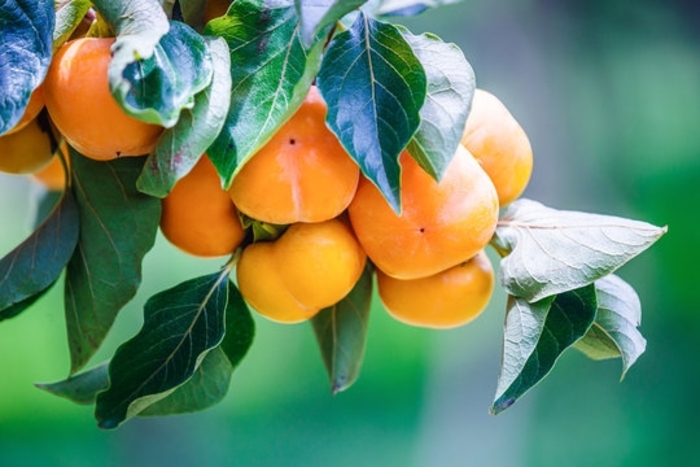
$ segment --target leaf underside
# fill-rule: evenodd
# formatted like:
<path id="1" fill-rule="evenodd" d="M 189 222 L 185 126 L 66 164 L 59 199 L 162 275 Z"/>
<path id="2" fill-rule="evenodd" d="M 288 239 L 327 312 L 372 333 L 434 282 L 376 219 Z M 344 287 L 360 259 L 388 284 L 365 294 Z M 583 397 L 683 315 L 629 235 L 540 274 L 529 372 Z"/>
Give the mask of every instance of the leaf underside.
<path id="1" fill-rule="evenodd" d="M 359 375 L 365 350 L 372 293 L 372 271 L 368 266 L 351 292 L 336 305 L 322 310 L 312 319 L 312 325 L 330 381 L 332 394 L 335 394 L 349 388 L 356 380 Z"/>

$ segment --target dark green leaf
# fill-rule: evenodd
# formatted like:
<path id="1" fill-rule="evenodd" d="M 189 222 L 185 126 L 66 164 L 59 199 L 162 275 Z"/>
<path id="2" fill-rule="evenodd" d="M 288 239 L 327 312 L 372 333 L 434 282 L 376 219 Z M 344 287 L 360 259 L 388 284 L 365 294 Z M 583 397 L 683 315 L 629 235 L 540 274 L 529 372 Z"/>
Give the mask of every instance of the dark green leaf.
<path id="1" fill-rule="evenodd" d="M 232 373 L 246 354 L 253 341 L 254 331 L 254 322 L 245 302 L 234 284 L 229 281 L 228 292 L 228 303 L 226 307 L 226 333 L 220 345 L 208 352 L 193 376 L 186 382 L 166 397 L 152 404 L 139 414 L 143 416 L 162 415 L 199 411 L 209 407 L 221 401 L 227 394 Z"/>
<path id="2" fill-rule="evenodd" d="M 401 31 L 423 66 L 427 79 L 427 97 L 420 111 L 421 123 L 407 149 L 420 166 L 436 180 L 440 180 L 446 168 L 456 151 L 461 139 L 475 89 L 475 77 L 472 69 L 458 46 L 441 41 L 438 37 L 428 34 L 416 36 L 405 30 Z"/>
<path id="3" fill-rule="evenodd" d="M 255 334 L 255 323 L 248 307 L 240 292 L 234 284 L 229 281 L 228 296 L 229 301 L 226 312 L 226 333 L 220 347 L 223 350 L 231 364 L 232 368 L 236 368 L 245 356 L 252 345 Z"/>
<path id="4" fill-rule="evenodd" d="M 36 229 L 46 220 L 56 207 L 63 197 L 63 191 L 43 190 L 38 196 L 38 199 L 36 205 L 36 211 L 34 215 L 33 228 Z"/>
<path id="5" fill-rule="evenodd" d="M 23 115 L 32 93 L 43 81 L 51 61 L 52 53 L 52 33 L 55 22 L 54 6 L 52 0 L 4 0 L 0 5 L 0 90 L 0 136 L 12 129 L 19 121 Z"/>
<path id="6" fill-rule="evenodd" d="M 332 393 L 335 394 L 349 388 L 356 380 L 359 375 L 364 355 L 372 294 L 372 272 L 368 266 L 351 292 L 342 300 L 332 307 L 321 310 L 312 320 L 313 329 L 320 348 L 324 363 L 330 380 Z"/>
<path id="7" fill-rule="evenodd" d="M 646 341 L 637 328 L 641 321 L 641 304 L 639 298 L 633 288 L 620 278 L 613 274 L 595 282 L 598 301 L 598 309 L 596 319 L 593 325 L 585 336 L 575 344 L 575 348 L 581 351 L 589 357 L 596 360 L 621 357 L 623 364 L 621 380 L 640 355 L 645 351 Z"/>
<path id="8" fill-rule="evenodd" d="M 95 368 L 68 378 L 65 380 L 53 383 L 36 383 L 35 386 L 57 396 L 65 398 L 79 404 L 90 405 L 94 404 L 98 393 L 106 390 L 109 386 L 108 363 L 103 363 Z"/>
<path id="9" fill-rule="evenodd" d="M 490 412 L 496 415 L 510 406 L 546 376 L 550 372 L 559 356 L 586 333 L 594 321 L 597 307 L 595 288 L 592 284 L 585 287 L 563 293 L 554 297 L 549 297 L 534 303 L 529 303 L 523 299 L 510 296 L 504 328 L 503 360 L 501 366 L 495 399 Z"/>
<path id="10" fill-rule="evenodd" d="M 665 227 L 660 228 L 644 222 L 610 216 L 552 209 L 532 200 L 520 199 L 509 205 L 499 221 L 492 244 L 502 253 L 509 254 L 501 262 L 499 274 L 500 280 L 507 292 L 530 302 L 589 284 L 609 274 L 652 245 L 667 231 Z"/>
<path id="11" fill-rule="evenodd" d="M 90 0 L 69 0 L 59 6 L 55 13 L 56 17 L 56 24 L 53 33 L 53 50 L 56 51 L 62 44 L 66 42 L 81 22 L 91 6 Z"/>
<path id="12" fill-rule="evenodd" d="M 212 79 L 213 69 L 212 59 L 202 37 L 192 28 L 181 22 L 172 22 L 168 32 L 155 47 L 153 56 L 127 64 L 118 76 L 113 75 L 110 65 L 110 85 L 112 93 L 127 113 L 141 120 L 169 128 L 173 127 L 177 122 L 183 109 L 191 109 L 194 105 L 194 96 L 208 86 Z"/>
<path id="13" fill-rule="evenodd" d="M 161 206 L 160 200 L 144 195 L 136 190 L 135 183 L 143 165 L 144 157 L 124 157 L 113 161 L 99 162 L 83 157 L 71 148 L 71 160 L 74 189 L 80 212 L 80 240 L 73 256 L 68 264 L 65 291 L 66 318 L 71 359 L 71 375 L 83 367 L 101 344 L 121 308 L 134 296 L 141 282 L 141 261 L 154 244 L 159 222 Z"/>
<path id="14" fill-rule="evenodd" d="M 220 347 L 216 347 L 207 353 L 194 373 L 187 381 L 165 397 L 148 406 L 137 415 L 142 416 L 159 416 L 194 412 L 203 410 L 212 406 L 223 400 L 228 391 L 233 370 L 231 364 L 223 351 Z"/>
<path id="15" fill-rule="evenodd" d="M 147 301 L 144 308 L 144 324 L 138 334 L 118 348 L 109 366 L 110 388 L 98 395 L 95 414 L 100 427 L 110 429 L 141 412 L 149 406 L 166 397 L 191 378 L 209 351 L 219 345 L 225 333 L 225 313 L 228 297 L 228 270 L 186 281 L 168 290 L 156 294 Z"/>
<path id="16" fill-rule="evenodd" d="M 315 36 L 320 32 L 334 24 L 348 13 L 358 8 L 369 0 L 295 0 L 296 7 L 300 18 L 302 33 L 302 38 L 305 44 L 311 44 Z"/>
<path id="17" fill-rule="evenodd" d="M 66 192 L 60 202 L 39 227 L 22 243 L 0 260 L 0 320 L 15 316 L 34 302 L 55 283 L 75 250 L 79 233 L 79 221 L 78 210 L 72 193 Z"/>
<path id="18" fill-rule="evenodd" d="M 400 169 L 398 157 L 415 133 L 420 123 L 419 111 L 424 101 L 427 88 L 425 72 L 410 46 L 395 26 L 377 21 L 361 13 L 352 28 L 337 35 L 327 49 L 318 78 L 318 86 L 328 105 L 327 123 L 365 175 L 377 186 L 395 211 L 400 213 Z"/>
<path id="19" fill-rule="evenodd" d="M 195 106 L 190 110 L 184 110 L 175 126 L 165 131 L 159 139 L 155 150 L 149 157 L 137 182 L 138 189 L 147 194 L 159 197 L 165 197 L 177 181 L 189 172 L 220 132 L 230 104 L 230 91 L 231 86 L 229 50 L 225 41 L 220 38 L 204 38 L 212 59 L 214 73 L 210 85 L 195 96 Z"/>
<path id="20" fill-rule="evenodd" d="M 228 187 L 237 172 L 250 157 L 272 137 L 275 132 L 298 108 L 306 96 L 319 66 L 323 42 L 319 43 L 308 51 L 301 43 L 297 14 L 292 0 L 238 0 L 232 4 L 226 16 L 210 21 L 205 28 L 205 33 L 221 36 L 227 41 L 231 52 L 231 73 L 232 79 L 231 104 L 223 130 L 207 152 Z"/>

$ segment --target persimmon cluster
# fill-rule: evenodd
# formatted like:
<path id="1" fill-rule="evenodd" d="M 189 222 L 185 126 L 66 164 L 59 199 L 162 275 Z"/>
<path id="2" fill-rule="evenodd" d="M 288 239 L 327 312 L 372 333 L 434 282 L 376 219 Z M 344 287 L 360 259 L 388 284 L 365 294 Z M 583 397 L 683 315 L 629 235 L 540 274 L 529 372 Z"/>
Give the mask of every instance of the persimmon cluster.
<path id="1" fill-rule="evenodd" d="M 485 251 L 498 222 L 499 209 L 517 198 L 526 187 L 532 170 L 532 151 L 525 132 L 501 102 L 490 93 L 477 88 L 460 145 L 439 181 L 432 177 L 405 150 L 401 155 L 401 212 L 394 211 L 377 187 L 365 176 L 325 123 L 327 107 L 319 90 L 313 85 L 300 108 L 257 153 L 244 163 L 225 190 L 216 169 L 205 153 L 162 201 L 161 231 L 170 242 L 191 255 L 210 257 L 233 255 L 237 258 L 236 277 L 242 295 L 252 308 L 271 320 L 287 323 L 302 322 L 345 298 L 366 270 L 376 273 L 378 293 L 387 311 L 396 319 L 417 326 L 448 328 L 466 324 L 487 306 L 494 288 L 494 272 Z M 0 170 L 12 173 L 32 173 L 50 189 L 62 189 L 65 177 L 48 132 L 53 125 L 57 136 L 86 157 L 104 161 L 120 157 L 145 155 L 153 150 L 164 128 L 128 117 L 110 94 L 107 75 L 113 38 L 83 38 L 67 42 L 55 55 L 43 85 L 36 90 L 24 116 L 15 129 L 0 138 Z M 37 116 L 45 104 L 49 118 L 40 126 Z M 254 235 L 257 228 L 269 235 Z"/>

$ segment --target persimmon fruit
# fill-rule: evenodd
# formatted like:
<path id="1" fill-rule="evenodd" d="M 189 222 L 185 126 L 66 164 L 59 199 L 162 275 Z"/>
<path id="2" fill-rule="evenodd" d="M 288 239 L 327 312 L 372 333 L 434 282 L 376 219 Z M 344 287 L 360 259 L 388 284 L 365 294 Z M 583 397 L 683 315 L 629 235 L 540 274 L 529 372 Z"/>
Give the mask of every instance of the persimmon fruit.
<path id="1" fill-rule="evenodd" d="M 168 195 L 162 199 L 162 211 L 160 226 L 162 233 L 173 245 L 190 254 L 203 257 L 214 257 L 232 254 L 244 239 L 244 231 L 236 209 L 227 192 L 222 188 L 218 174 L 214 166 L 207 156 L 203 155 L 189 173 L 179 180 Z"/>
<path id="2" fill-rule="evenodd" d="M 249 245 L 245 248 L 237 265 L 236 272 L 237 282 L 241 294 L 249 305 L 261 315 L 273 321 L 288 324 L 293 324 L 307 320 L 319 312 L 320 308 L 313 308 L 301 303 L 292 295 L 283 282 L 278 269 L 279 262 L 275 259 L 274 242 L 260 242 Z"/>
<path id="3" fill-rule="evenodd" d="M 267 144 L 251 157 L 234 178 L 229 189 L 232 199 L 241 212 L 255 219 L 275 224 L 291 224 L 297 222 L 319 222 L 334 218 L 345 210 L 353 198 L 358 184 L 360 170 L 325 124 L 327 107 L 316 87 L 312 86 L 301 106 L 289 120 L 281 127 Z"/>
<path id="4" fill-rule="evenodd" d="M 101 38 L 85 37 L 66 42 L 56 53 L 49 68 L 44 84 L 44 91 L 47 108 L 52 120 L 71 146 L 84 155 L 95 160 L 109 160 L 122 156 L 136 156 L 151 153 L 164 128 L 143 122 L 126 114 L 111 94 L 108 81 L 108 69 L 111 58 L 111 48 L 115 38 Z"/>
<path id="5" fill-rule="evenodd" d="M 379 297 L 388 313 L 397 320 L 414 326 L 441 329 L 447 329 L 461 326 L 473 320 L 485 309 L 491 298 L 494 287 L 494 275 L 493 268 L 483 249 L 473 258 L 434 275 L 418 279 L 406 280 L 396 279 L 377 270 L 377 284 Z"/>
<path id="6" fill-rule="evenodd" d="M 292 225 L 277 239 L 271 242 L 256 242 L 244 249 L 237 267 L 237 280 L 242 295 L 260 314 L 276 321 L 294 323 L 308 319 L 324 308 L 334 305 L 347 295 L 358 281 L 366 264 L 366 255 L 355 238 L 349 226 L 341 220 L 333 219 L 318 223 L 297 223 Z"/>
<path id="7" fill-rule="evenodd" d="M 36 117 L 20 130 L 0 137 L 0 171 L 13 174 L 26 174 L 38 171 L 49 163 L 53 154 L 51 148 L 51 140 L 48 131 L 41 125 Z"/>
<path id="8" fill-rule="evenodd" d="M 479 162 L 493 182 L 499 197 L 500 207 L 505 206 L 520 196 L 528 184 L 533 169 L 533 153 L 529 139 L 524 130 L 502 102 L 496 96 L 482 89 L 477 89 L 474 95 L 470 113 L 466 122 L 461 142 Z"/>
<path id="9" fill-rule="evenodd" d="M 432 275 L 470 259 L 488 244 L 496 227 L 499 207 L 496 189 L 478 162 L 460 145 L 439 183 L 429 175 L 404 151 L 400 157 L 401 171 L 401 192 L 402 214 L 395 213 L 377 188 L 366 177 L 361 179 L 356 196 L 347 210 L 354 230 L 361 245 L 375 265 L 387 275 L 400 279 L 414 279 Z"/>

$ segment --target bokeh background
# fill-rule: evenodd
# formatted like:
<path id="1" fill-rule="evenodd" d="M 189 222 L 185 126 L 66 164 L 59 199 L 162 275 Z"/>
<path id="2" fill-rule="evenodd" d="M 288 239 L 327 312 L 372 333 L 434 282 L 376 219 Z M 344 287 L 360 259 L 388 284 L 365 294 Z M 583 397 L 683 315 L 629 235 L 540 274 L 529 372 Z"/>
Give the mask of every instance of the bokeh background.
<path id="1" fill-rule="evenodd" d="M 226 401 L 203 413 L 159 419 L 134 419 L 113 433 L 97 430 L 90 407 L 80 407 L 34 388 L 33 383 L 63 379 L 69 367 L 59 286 L 22 316 L 0 323 L 0 466 L 173 465 L 300 466 L 639 466 L 700 465 L 700 451 L 695 444 L 700 434 L 700 322 L 696 280 L 700 231 L 697 212 L 700 199 L 700 3 L 694 0 L 632 1 L 469 0 L 402 21 L 415 33 L 430 31 L 460 45 L 475 69 L 478 85 L 500 96 L 529 134 L 537 161 L 526 196 L 558 208 L 592 211 L 640 219 L 669 227 L 669 232 L 658 244 L 618 272 L 639 292 L 643 306 L 642 332 L 648 340 L 647 351 L 620 383 L 620 361 L 592 362 L 572 349 L 565 354 L 548 378 L 507 411 L 496 417 L 487 414 L 498 376 L 505 296 L 499 289 L 490 308 L 470 326 L 446 332 L 419 330 L 391 321 L 379 307 L 373 309 L 363 372 L 355 387 L 332 398 L 311 329 L 306 325 L 286 327 L 258 319 L 257 341 L 235 375 Z M 136 332 L 141 323 L 141 306 L 149 295 L 189 278 L 215 270 L 220 262 L 189 259 L 160 239 L 144 265 L 145 282 L 134 302 L 124 310 L 95 363 L 108 359 L 118 344 Z M 0 254 L 6 253 L 29 233 L 37 186 L 22 178 L 0 175 Z"/>

